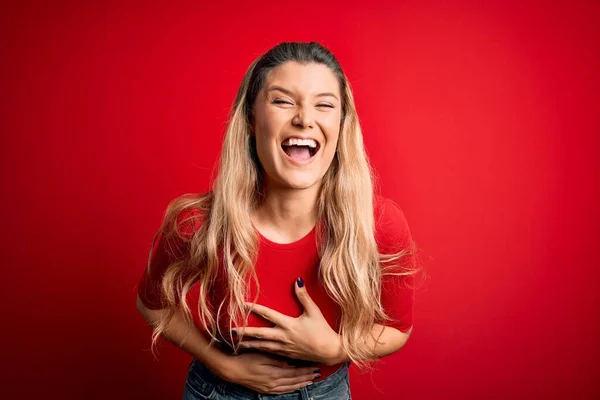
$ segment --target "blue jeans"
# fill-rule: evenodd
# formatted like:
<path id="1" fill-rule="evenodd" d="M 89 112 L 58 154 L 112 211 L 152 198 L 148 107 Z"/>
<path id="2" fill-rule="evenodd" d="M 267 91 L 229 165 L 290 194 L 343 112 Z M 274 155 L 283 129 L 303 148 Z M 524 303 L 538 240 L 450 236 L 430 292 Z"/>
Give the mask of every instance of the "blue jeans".
<path id="1" fill-rule="evenodd" d="M 293 392 L 279 395 L 264 395 L 243 386 L 225 381 L 218 377 L 199 361 L 194 359 L 191 363 L 185 385 L 183 400 L 196 400 L 200 399 L 221 400 L 254 400 L 258 399 L 281 400 L 351 400 L 349 381 L 349 363 L 343 364 L 338 371 L 323 380 Z"/>

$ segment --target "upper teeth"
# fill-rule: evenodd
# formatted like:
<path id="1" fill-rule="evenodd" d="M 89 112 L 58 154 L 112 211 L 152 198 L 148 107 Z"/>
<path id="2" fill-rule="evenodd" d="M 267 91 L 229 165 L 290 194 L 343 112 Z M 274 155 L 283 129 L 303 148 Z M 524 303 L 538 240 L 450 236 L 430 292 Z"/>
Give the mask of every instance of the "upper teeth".
<path id="1" fill-rule="evenodd" d="M 282 143 L 282 144 L 286 146 L 290 146 L 294 145 L 301 146 L 308 146 L 312 148 L 316 148 L 318 143 L 314 140 L 310 139 L 302 139 L 290 138 L 286 140 Z"/>

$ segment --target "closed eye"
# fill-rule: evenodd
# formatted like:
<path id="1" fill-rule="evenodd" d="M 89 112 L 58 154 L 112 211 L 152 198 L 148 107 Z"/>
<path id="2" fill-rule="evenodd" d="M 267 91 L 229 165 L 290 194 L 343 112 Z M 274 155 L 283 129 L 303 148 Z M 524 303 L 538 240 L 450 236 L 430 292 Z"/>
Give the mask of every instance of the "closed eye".
<path id="1" fill-rule="evenodd" d="M 279 99 L 275 99 L 270 103 L 275 104 L 287 104 L 292 105 L 292 102 L 285 100 Z"/>
<path id="2" fill-rule="evenodd" d="M 325 103 L 324 103 L 317 104 L 317 107 L 323 107 L 332 108 L 336 108 L 333 105 Z"/>

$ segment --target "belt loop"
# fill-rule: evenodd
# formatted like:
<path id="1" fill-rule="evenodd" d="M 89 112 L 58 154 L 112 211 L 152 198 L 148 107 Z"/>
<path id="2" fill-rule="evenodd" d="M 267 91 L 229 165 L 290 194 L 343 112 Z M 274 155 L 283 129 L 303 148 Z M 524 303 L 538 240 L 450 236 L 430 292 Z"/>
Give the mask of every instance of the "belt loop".
<path id="1" fill-rule="evenodd" d="M 300 389 L 300 394 L 301 400 L 309 400 L 308 392 L 307 387 L 304 387 Z"/>
<path id="2" fill-rule="evenodd" d="M 226 393 L 227 393 L 227 390 L 228 382 L 224 381 L 221 381 L 221 379 L 218 380 L 220 381 L 216 386 L 216 390 L 219 394 Z"/>

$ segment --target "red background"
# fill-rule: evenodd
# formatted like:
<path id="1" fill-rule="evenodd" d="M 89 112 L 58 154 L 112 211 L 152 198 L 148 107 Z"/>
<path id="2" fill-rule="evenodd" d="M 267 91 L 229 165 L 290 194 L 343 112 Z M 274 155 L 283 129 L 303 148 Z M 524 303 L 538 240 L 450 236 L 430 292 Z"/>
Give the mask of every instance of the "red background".
<path id="1" fill-rule="evenodd" d="M 183 193 L 206 191 L 219 150 L 227 113 L 247 65 L 262 52 L 282 40 L 321 41 L 337 54 L 354 88 L 368 152 L 379 173 L 383 194 L 398 201 L 406 214 L 430 276 L 418 295 L 415 330 L 406 348 L 388 358 L 378 372 L 362 376 L 353 369 L 352 386 L 355 399 L 516 398 L 590 399 L 599 397 L 599 182 L 600 5 L 594 1 L 562 2 L 508 6 L 502 3 L 400 2 L 395 5 L 375 2 L 220 2 L 216 5 L 151 3 L 5 3 L 0 14 L 0 86 L 2 263 L 1 398 L 121 399 L 153 399 L 180 398 L 189 357 L 171 346 L 163 345 L 158 363 L 149 354 L 150 332 L 135 308 L 135 286 L 144 266 L 150 242 L 169 200 Z"/>

